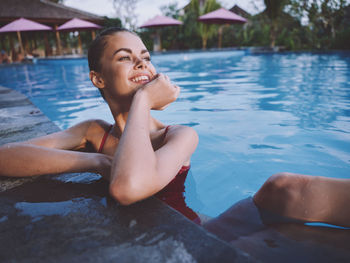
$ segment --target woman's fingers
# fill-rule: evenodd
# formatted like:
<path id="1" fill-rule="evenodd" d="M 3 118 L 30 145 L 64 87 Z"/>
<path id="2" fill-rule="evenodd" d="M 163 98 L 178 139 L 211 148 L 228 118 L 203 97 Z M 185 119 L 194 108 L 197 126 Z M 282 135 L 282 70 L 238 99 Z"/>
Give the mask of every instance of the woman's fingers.
<path id="1" fill-rule="evenodd" d="M 181 90 L 179 86 L 175 85 L 174 84 L 176 97 L 177 99 L 179 95 Z"/>
<path id="2" fill-rule="evenodd" d="M 166 75 L 160 73 L 155 76 L 155 77 L 152 81 L 146 84 L 145 85 L 143 89 L 147 91 L 149 97 L 151 108 L 156 110 L 160 110 L 165 108 L 171 103 L 176 100 L 179 95 L 180 91 L 180 88 L 172 83 L 171 84 L 170 78 Z"/>

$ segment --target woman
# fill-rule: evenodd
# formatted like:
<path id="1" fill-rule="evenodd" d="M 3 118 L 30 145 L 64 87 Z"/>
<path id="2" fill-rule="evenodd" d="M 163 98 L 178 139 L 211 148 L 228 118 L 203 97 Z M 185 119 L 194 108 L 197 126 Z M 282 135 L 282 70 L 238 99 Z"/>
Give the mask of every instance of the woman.
<path id="1" fill-rule="evenodd" d="M 116 123 L 111 125 L 101 120 L 89 120 L 76 125 L 70 129 L 25 142 L 8 144 L 0 147 L 0 176 L 27 176 L 71 172 L 97 172 L 110 181 L 110 194 L 122 204 L 128 205 L 156 194 L 156 196 L 184 214 L 192 220 L 199 222 L 198 216 L 185 205 L 182 193 L 192 154 L 197 146 L 198 140 L 197 134 L 192 128 L 181 126 L 166 126 L 150 116 L 150 109 L 162 110 L 177 98 L 180 88 L 172 84 L 166 76 L 157 73 L 150 61 L 150 55 L 139 37 L 133 33 L 124 29 L 112 28 L 101 33 L 93 42 L 89 50 L 90 79 L 106 100 Z M 350 210 L 346 209 L 350 200 L 350 180 L 281 173 L 270 177 L 252 199 L 257 207 L 281 216 L 306 221 L 318 221 L 346 226 L 350 226 Z M 206 224 L 207 229 L 217 233 L 221 231 L 226 234 L 237 213 L 244 214 L 241 204 L 233 206 L 219 217 Z"/>
<path id="2" fill-rule="evenodd" d="M 135 34 L 124 29 L 114 28 L 102 32 L 93 42 L 89 50 L 90 80 L 97 87 L 108 104 L 114 119 L 115 123 L 111 125 L 101 120 L 89 120 L 78 124 L 66 130 L 20 143 L 13 143 L 5 145 L 0 148 L 0 175 L 7 176 L 29 176 L 70 172 L 97 172 L 110 181 L 110 194 L 123 205 L 128 205 L 156 194 L 161 199 L 178 209 L 194 221 L 197 217 L 193 211 L 183 206 L 184 202 L 183 194 L 179 190 L 178 182 L 183 182 L 189 169 L 191 155 L 197 146 L 198 140 L 197 134 L 192 128 L 183 126 L 166 126 L 155 119 L 150 114 L 150 110 L 162 110 L 177 98 L 180 88 L 172 84 L 167 76 L 157 73 L 150 60 L 150 55 L 140 38 Z M 177 191 L 175 200 L 169 197 L 169 191 Z M 163 192 L 157 193 L 164 188 Z"/>

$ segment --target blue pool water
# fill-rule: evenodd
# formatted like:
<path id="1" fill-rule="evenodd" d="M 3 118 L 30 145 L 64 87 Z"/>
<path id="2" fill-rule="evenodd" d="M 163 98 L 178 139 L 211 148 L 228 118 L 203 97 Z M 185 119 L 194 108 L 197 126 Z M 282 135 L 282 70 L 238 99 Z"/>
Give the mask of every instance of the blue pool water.
<path id="1" fill-rule="evenodd" d="M 192 126 L 199 134 L 200 142 L 192 160 L 191 172 L 186 184 L 186 199 L 190 207 L 197 211 L 212 216 L 216 216 L 238 201 L 255 193 L 267 178 L 272 174 L 283 171 L 344 178 L 350 178 L 350 53 L 299 53 L 252 55 L 245 51 L 222 51 L 155 55 L 152 59 L 159 72 L 166 73 L 182 90 L 180 98 L 163 112 L 154 112 L 155 117 L 168 124 L 182 124 Z M 102 118 L 112 123 L 112 118 L 106 105 L 88 79 L 88 70 L 87 61 L 82 59 L 73 60 L 41 60 L 37 64 L 4 67 L 0 67 L 0 84 L 20 91 L 25 94 L 52 120 L 63 129 L 88 118 Z"/>

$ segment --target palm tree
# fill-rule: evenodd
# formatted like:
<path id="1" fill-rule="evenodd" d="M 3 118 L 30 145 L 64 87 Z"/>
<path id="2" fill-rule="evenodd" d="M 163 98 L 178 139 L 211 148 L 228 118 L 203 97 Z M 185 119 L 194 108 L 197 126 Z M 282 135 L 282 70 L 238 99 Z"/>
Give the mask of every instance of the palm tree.
<path id="1" fill-rule="evenodd" d="M 217 31 L 217 26 L 212 24 L 208 24 L 200 23 L 199 27 L 199 31 L 202 38 L 202 48 L 205 49 L 206 49 L 207 45 L 207 39 L 215 35 L 218 30 Z M 201 15 L 211 12 L 220 8 L 222 6 L 215 0 L 207 0 L 201 13 Z"/>
<path id="2" fill-rule="evenodd" d="M 270 47 L 274 47 L 275 45 L 278 27 L 280 17 L 286 4 L 290 1 L 286 0 L 264 0 L 264 1 L 266 8 L 264 12 L 266 14 L 270 21 Z"/>

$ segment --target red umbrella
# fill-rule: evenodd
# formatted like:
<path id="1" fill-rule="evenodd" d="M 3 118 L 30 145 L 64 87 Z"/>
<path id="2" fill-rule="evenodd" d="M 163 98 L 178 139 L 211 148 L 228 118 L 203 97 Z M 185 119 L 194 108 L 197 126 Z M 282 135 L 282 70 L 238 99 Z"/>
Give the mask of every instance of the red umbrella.
<path id="1" fill-rule="evenodd" d="M 0 33 L 11 32 L 17 32 L 17 34 L 21 50 L 21 51 L 24 55 L 24 50 L 23 46 L 20 32 L 23 31 L 43 31 L 52 30 L 52 28 L 48 26 L 23 18 L 20 18 L 0 28 Z"/>
<path id="2" fill-rule="evenodd" d="M 246 23 L 247 21 L 246 19 L 230 11 L 223 8 L 221 8 L 206 14 L 199 17 L 198 20 L 204 23 L 213 24 L 225 24 L 242 23 Z M 221 48 L 222 31 L 222 27 L 220 27 L 219 30 L 219 48 Z"/>
<path id="3" fill-rule="evenodd" d="M 163 16 L 158 15 L 151 19 L 147 21 L 139 27 L 142 28 L 149 28 L 153 27 L 158 28 L 168 26 L 176 26 L 184 24 L 180 21 L 169 17 Z M 161 43 L 160 34 L 158 30 L 155 36 L 153 50 L 156 51 L 160 51 L 161 49 Z"/>
<path id="4" fill-rule="evenodd" d="M 95 24 L 91 22 L 76 18 L 74 18 L 59 26 L 57 29 L 57 31 L 66 31 L 85 30 L 98 29 L 103 28 L 99 25 Z M 82 54 L 82 45 L 81 41 L 80 34 L 78 34 L 78 41 L 79 49 L 79 53 Z M 95 37 L 95 33 L 96 32 L 92 31 L 92 39 L 96 38 Z"/>

